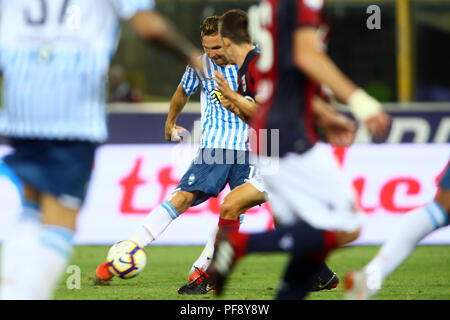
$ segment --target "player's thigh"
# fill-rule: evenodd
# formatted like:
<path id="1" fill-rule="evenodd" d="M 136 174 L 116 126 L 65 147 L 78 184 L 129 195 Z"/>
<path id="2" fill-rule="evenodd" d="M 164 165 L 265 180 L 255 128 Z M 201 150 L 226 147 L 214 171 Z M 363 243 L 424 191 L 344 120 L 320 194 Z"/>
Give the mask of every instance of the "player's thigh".
<path id="1" fill-rule="evenodd" d="M 76 229 L 76 221 L 78 213 L 80 208 L 68 206 L 62 203 L 58 198 L 51 194 L 47 193 L 42 193 L 40 197 L 40 206 L 42 214 L 42 220 L 43 224 L 54 225 L 65 227 L 74 230 Z"/>
<path id="2" fill-rule="evenodd" d="M 226 196 L 221 206 L 220 211 L 220 216 L 225 219 L 236 219 L 242 214 L 249 209 L 266 201 L 265 194 L 261 192 L 250 183 L 248 182 L 235 188 Z"/>

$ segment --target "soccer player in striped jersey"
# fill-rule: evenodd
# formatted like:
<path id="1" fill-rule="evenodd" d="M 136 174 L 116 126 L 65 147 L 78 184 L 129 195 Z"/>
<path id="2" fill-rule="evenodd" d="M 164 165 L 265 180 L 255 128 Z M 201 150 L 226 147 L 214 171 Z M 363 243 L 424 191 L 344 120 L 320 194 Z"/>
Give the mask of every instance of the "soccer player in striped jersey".
<path id="1" fill-rule="evenodd" d="M 72 240 L 76 226 L 76 218 L 84 199 L 92 167 L 96 147 L 107 138 L 105 92 L 108 67 L 117 46 L 121 20 L 128 20 L 143 39 L 157 42 L 182 55 L 187 62 L 195 63 L 199 52 L 161 15 L 152 11 L 154 4 L 152 0 L 5 0 L 1 2 L 0 39 L 0 63 L 4 82 L 3 93 L 4 103 L 0 123 L 0 134 L 7 136 L 14 151 L 3 159 L 2 166 L 6 166 L 17 182 L 23 202 L 21 218 L 3 244 L 2 253 L 1 278 L 1 299 L 51 299 L 72 253 Z"/>
<path id="2" fill-rule="evenodd" d="M 238 9 L 232 9 L 222 15 L 219 24 L 219 28 L 225 55 L 229 62 L 237 64 L 239 68 L 238 79 L 238 91 L 231 90 L 224 76 L 219 72 L 215 72 L 217 89 L 222 93 L 220 103 L 241 117 L 244 121 L 249 122 L 257 109 L 259 98 L 257 94 L 257 86 L 258 72 L 256 66 L 260 54 L 258 49 L 254 46 L 248 31 L 248 18 L 246 12 Z M 237 219 L 250 208 L 263 203 L 270 197 L 266 193 L 261 176 L 257 172 L 250 180 L 232 190 L 225 198 L 220 208 L 220 218 L 232 221 Z M 314 101 L 315 114 L 318 119 L 321 130 L 325 130 L 325 137 L 329 137 L 333 145 L 349 146 L 353 140 L 355 133 L 355 127 L 352 121 L 331 108 L 322 100 L 317 97 Z M 315 291 L 335 288 L 339 281 L 337 275 L 324 263 L 321 271 L 310 291 Z M 204 272 L 199 277 L 179 289 L 186 293 L 193 292 L 201 292 L 200 287 L 204 286 L 202 279 L 209 277 Z M 226 232 L 236 232 L 237 228 L 233 229 L 228 227 Z M 339 135 L 334 134 L 340 129 Z M 339 140 L 334 139 L 337 135 Z"/>
<path id="3" fill-rule="evenodd" d="M 382 284 L 389 275 L 402 263 L 410 256 L 420 241 L 428 235 L 438 229 L 449 225 L 450 217 L 450 160 L 443 171 L 438 183 L 438 190 L 432 202 L 408 212 L 402 217 L 395 229 L 389 236 L 376 255 L 362 270 L 349 271 L 346 276 L 345 282 L 346 296 L 346 300 L 362 300 L 371 299 L 381 288 Z"/>
<path id="4" fill-rule="evenodd" d="M 201 118 L 202 135 L 198 154 L 170 197 L 148 215 L 130 238 L 142 246 L 148 245 L 160 236 L 173 220 L 192 206 L 197 205 L 212 197 L 216 197 L 228 183 L 232 190 L 249 179 L 252 171 L 249 164 L 249 145 L 248 132 L 249 126 L 236 115 L 217 102 L 214 97 L 221 94 L 215 89 L 214 72 L 219 71 L 223 74 L 230 87 L 236 90 L 237 86 L 238 66 L 229 64 L 223 52 L 221 39 L 218 30 L 219 17 L 213 16 L 205 19 L 200 28 L 203 48 L 205 53 L 198 58 L 203 67 L 201 71 L 195 68 L 188 66 L 172 98 L 165 128 L 166 139 L 170 141 L 181 141 L 182 133 L 185 129 L 176 125 L 176 120 L 191 96 L 200 88 Z M 214 233 L 208 241 L 200 257 L 195 261 L 191 270 L 192 280 L 213 254 Z M 102 280 L 109 280 L 112 276 L 106 261 L 97 267 L 97 277 Z M 240 219 L 230 221 L 219 218 L 218 226 L 239 226 Z M 204 287 L 207 292 L 210 287 Z"/>

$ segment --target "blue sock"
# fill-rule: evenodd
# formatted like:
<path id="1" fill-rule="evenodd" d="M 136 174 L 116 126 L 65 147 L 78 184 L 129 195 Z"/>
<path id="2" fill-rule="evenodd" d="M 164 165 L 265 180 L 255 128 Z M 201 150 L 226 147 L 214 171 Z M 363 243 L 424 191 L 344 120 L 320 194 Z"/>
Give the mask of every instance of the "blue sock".
<path id="1" fill-rule="evenodd" d="M 260 233 L 250 234 L 246 247 L 246 253 L 261 252 L 288 252 L 299 255 L 315 252 L 321 252 L 329 248 L 326 238 L 327 232 L 323 230 L 316 229 L 304 222 L 299 222 L 291 226 L 284 226 L 272 231 Z"/>

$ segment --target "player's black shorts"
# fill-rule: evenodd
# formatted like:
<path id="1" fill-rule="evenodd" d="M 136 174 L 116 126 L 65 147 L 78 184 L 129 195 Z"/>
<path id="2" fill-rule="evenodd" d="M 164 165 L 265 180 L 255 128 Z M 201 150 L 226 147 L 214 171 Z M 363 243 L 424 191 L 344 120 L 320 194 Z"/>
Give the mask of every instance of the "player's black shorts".
<path id="1" fill-rule="evenodd" d="M 10 139 L 10 146 L 14 148 L 14 152 L 8 155 L 3 159 L 7 166 L 9 166 L 22 182 L 41 192 L 47 192 L 59 198 L 64 197 L 68 197 L 81 204 L 85 197 L 93 165 L 96 148 L 98 144 L 89 142 L 75 141 L 43 140 L 39 139 Z"/>
<path id="2" fill-rule="evenodd" d="M 225 187 L 228 182 L 231 190 L 247 181 L 251 173 L 249 158 L 249 153 L 245 151 L 241 151 L 222 149 L 200 149 L 187 171 L 183 176 L 178 186 L 174 191 L 186 191 L 190 192 L 199 191 L 199 194 L 193 206 L 200 204 L 212 197 L 216 197 Z"/>

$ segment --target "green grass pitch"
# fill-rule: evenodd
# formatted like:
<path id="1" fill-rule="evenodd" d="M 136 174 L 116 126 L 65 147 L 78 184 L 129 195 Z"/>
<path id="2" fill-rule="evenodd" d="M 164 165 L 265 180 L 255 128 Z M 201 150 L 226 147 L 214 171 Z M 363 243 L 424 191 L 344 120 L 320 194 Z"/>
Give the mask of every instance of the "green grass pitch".
<path id="1" fill-rule="evenodd" d="M 212 292 L 201 296 L 179 296 L 176 290 L 185 283 L 191 265 L 201 252 L 202 247 L 194 246 L 151 246 L 146 248 L 148 259 L 146 269 L 136 278 L 125 280 L 114 278 L 108 286 L 93 285 L 95 267 L 105 259 L 109 246 L 76 246 L 70 264 L 79 267 L 81 278 L 78 289 L 72 268 L 67 270 L 56 293 L 55 299 L 70 300 L 101 300 L 105 299 L 124 300 L 217 300 Z M 419 246 L 408 260 L 386 279 L 382 289 L 375 298 L 385 300 L 450 300 L 450 246 Z M 240 261 L 229 280 L 223 299 L 232 300 L 264 300 L 273 299 L 288 256 L 284 254 L 259 254 L 249 256 Z M 348 269 L 360 268 L 370 260 L 378 250 L 379 246 L 354 246 L 337 250 L 329 256 L 328 264 L 342 280 Z M 337 289 L 312 293 L 307 298 L 313 300 L 336 300 L 343 299 L 342 281 Z"/>

